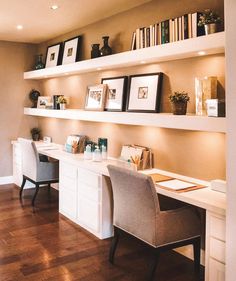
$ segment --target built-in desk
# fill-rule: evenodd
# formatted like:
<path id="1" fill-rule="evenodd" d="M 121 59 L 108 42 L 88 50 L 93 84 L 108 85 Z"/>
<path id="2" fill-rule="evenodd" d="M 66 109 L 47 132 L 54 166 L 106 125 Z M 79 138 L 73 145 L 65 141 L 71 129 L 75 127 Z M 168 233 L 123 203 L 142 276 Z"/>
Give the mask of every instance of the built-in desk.
<path id="1" fill-rule="evenodd" d="M 39 152 L 46 155 L 54 158 L 60 160 L 59 187 L 59 212 L 68 218 L 86 229 L 101 239 L 107 238 L 112 236 L 112 203 L 111 188 L 107 166 L 108 164 L 119 165 L 123 166 L 127 164 L 112 158 L 102 162 L 94 162 L 90 160 L 84 160 L 83 154 L 71 154 L 64 151 L 62 145 L 51 144 L 49 145 L 38 143 L 37 148 Z M 225 277 L 225 221 L 226 197 L 223 193 L 212 191 L 209 187 L 193 191 L 179 193 L 156 187 L 158 193 L 188 203 L 206 210 L 206 241 L 205 264 L 206 272 L 205 281 L 223 281 Z M 176 178 L 208 186 L 209 182 L 180 175 L 157 169 L 141 171 L 146 174 L 157 173 Z M 17 142 L 12 144 L 17 147 Z"/>

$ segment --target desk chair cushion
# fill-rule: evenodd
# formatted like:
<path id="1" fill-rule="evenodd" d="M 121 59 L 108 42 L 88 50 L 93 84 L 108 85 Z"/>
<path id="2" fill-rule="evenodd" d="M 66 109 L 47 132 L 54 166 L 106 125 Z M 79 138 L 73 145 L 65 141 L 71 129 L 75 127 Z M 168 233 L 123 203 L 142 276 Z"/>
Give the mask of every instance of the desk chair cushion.
<path id="1" fill-rule="evenodd" d="M 196 214 L 192 208 L 188 207 L 165 211 L 160 211 L 160 208 L 158 198 L 153 181 L 150 176 L 111 165 L 108 165 L 109 174 L 111 178 L 114 203 L 114 212 L 113 225 L 133 235 L 154 247 L 162 246 L 167 244 L 184 240 L 200 235 L 200 222 Z"/>

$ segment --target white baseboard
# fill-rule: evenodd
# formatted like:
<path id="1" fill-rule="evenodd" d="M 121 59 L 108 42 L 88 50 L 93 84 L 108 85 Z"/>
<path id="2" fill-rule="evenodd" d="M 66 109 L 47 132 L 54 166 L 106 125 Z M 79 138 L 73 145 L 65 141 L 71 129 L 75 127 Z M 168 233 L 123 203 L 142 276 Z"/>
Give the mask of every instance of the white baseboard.
<path id="1" fill-rule="evenodd" d="M 193 247 L 189 245 L 187 246 L 180 247 L 175 249 L 175 251 L 187 257 L 192 260 L 194 259 L 193 256 Z M 201 251 L 201 265 L 205 266 L 205 252 L 202 248 Z"/>
<path id="2" fill-rule="evenodd" d="M 13 176 L 6 176 L 4 177 L 0 177 L 0 185 L 7 184 L 12 184 L 14 181 Z"/>

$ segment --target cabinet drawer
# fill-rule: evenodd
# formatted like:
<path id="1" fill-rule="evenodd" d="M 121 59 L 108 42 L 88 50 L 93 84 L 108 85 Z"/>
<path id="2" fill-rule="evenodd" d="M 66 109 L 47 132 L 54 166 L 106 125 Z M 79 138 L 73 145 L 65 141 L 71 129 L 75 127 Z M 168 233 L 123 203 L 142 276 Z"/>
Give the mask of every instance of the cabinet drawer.
<path id="1" fill-rule="evenodd" d="M 83 225 L 81 226 L 85 226 L 88 227 L 88 231 L 90 228 L 92 231 L 99 232 L 99 227 L 100 221 L 99 216 L 100 218 L 100 208 L 99 204 L 90 201 L 85 198 L 82 198 L 78 197 L 78 221 L 82 223 Z"/>
<path id="2" fill-rule="evenodd" d="M 77 177 L 77 167 L 73 165 L 63 162 L 61 162 L 60 165 L 60 179 L 64 176 L 74 179 L 78 178 Z"/>
<path id="3" fill-rule="evenodd" d="M 90 200 L 99 203 L 100 201 L 100 188 L 94 187 L 86 184 L 80 181 L 78 181 L 78 196 L 81 197 L 79 196 L 85 197 Z"/>
<path id="4" fill-rule="evenodd" d="M 76 193 L 66 189 L 60 186 L 59 193 L 59 210 L 64 213 L 68 215 L 69 219 L 70 218 L 76 219 L 77 207 L 76 209 L 77 203 Z"/>
<path id="5" fill-rule="evenodd" d="M 76 179 L 71 178 L 63 175 L 64 176 L 60 177 L 59 183 L 60 185 L 60 189 L 61 187 L 64 188 L 66 190 L 70 190 L 74 192 L 76 192 L 77 187 L 76 184 Z"/>
<path id="6" fill-rule="evenodd" d="M 210 258 L 209 261 L 209 281 L 225 281 L 225 265 L 215 260 Z"/>
<path id="7" fill-rule="evenodd" d="M 225 242 L 223 242 L 212 237 L 210 239 L 210 257 L 212 257 L 221 262 L 225 263 Z"/>
<path id="8" fill-rule="evenodd" d="M 96 187 L 100 187 L 100 183 L 101 177 L 100 175 L 92 172 L 88 170 L 80 168 L 78 168 L 78 181 L 82 182 L 88 185 Z"/>
<path id="9" fill-rule="evenodd" d="M 225 241 L 226 229 L 226 227 L 225 218 L 220 218 L 216 216 L 210 214 L 210 219 L 209 217 L 210 225 L 210 236 L 214 237 L 221 240 Z"/>

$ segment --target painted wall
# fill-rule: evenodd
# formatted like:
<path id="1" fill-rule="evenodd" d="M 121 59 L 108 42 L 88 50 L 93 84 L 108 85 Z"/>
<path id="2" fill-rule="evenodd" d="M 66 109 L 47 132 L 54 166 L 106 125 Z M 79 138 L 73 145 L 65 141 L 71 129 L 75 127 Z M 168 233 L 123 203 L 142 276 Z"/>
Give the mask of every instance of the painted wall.
<path id="1" fill-rule="evenodd" d="M 154 152 L 155 166 L 172 171 L 204 179 L 225 178 L 225 138 L 224 134 L 184 131 L 135 126 L 127 126 L 63 120 L 40 118 L 39 123 L 45 135 L 52 136 L 55 142 L 64 143 L 68 134 L 75 133 L 84 133 L 94 140 L 101 136 L 109 138 L 109 156 L 118 156 L 123 144 L 134 143 L 151 147 Z M 191 101 L 188 107 L 188 112 L 194 112 L 194 77 L 199 76 L 213 75 L 218 77 L 218 87 L 220 95 L 224 95 L 225 75 L 225 60 L 223 55 L 215 55 L 213 56 L 201 57 L 136 67 L 119 70 L 90 73 L 57 79 L 50 79 L 42 81 L 40 86 L 44 95 L 63 94 L 71 97 L 70 102 L 70 108 L 83 108 L 84 104 L 87 86 L 100 83 L 102 77 L 113 77 L 123 75 L 161 71 L 165 74 L 163 83 L 162 100 L 162 112 L 170 112 L 170 105 L 167 98 L 171 92 L 177 90 L 184 90 L 189 92 L 191 96 Z M 211 8 L 223 14 L 223 1 L 209 0 L 207 6 L 204 0 L 192 1 L 153 1 L 141 6 L 62 36 L 39 46 L 39 52 L 45 52 L 47 45 L 62 41 L 77 35 L 83 35 L 82 58 L 90 58 L 90 44 L 101 42 L 102 35 L 110 35 L 111 45 L 115 53 L 129 50 L 132 33 L 137 27 L 145 26 L 172 17 L 180 16 L 185 13 L 198 11 L 207 8 Z"/>
<path id="2" fill-rule="evenodd" d="M 32 67 L 35 50 L 35 46 L 27 44 L 12 43 L 0 41 L 0 83 L 1 87 L 0 94 L 1 99 L 0 108 L 0 177 L 8 176 L 12 176 L 12 152 L 11 141 L 16 139 L 19 136 L 24 136 L 28 137 L 30 136 L 29 132 L 30 128 L 34 127 L 39 122 L 34 118 L 23 116 L 23 107 L 31 104 L 28 100 L 28 94 L 32 88 L 36 86 L 35 82 L 27 82 L 23 80 L 23 71 Z"/>

